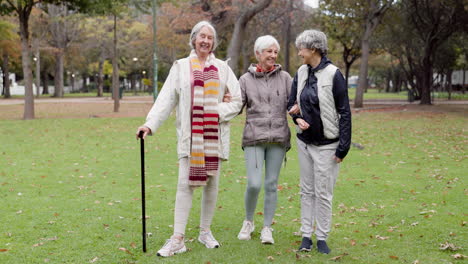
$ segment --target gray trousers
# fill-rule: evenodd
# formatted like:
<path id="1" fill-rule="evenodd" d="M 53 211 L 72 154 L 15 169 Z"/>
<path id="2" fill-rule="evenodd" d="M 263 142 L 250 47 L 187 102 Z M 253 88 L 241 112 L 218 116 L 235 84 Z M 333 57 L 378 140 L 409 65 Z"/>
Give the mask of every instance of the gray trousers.
<path id="1" fill-rule="evenodd" d="M 264 201 L 264 226 L 271 226 L 276 208 L 277 200 L 277 184 L 282 162 L 285 156 L 285 149 L 281 144 L 268 143 L 252 146 L 248 146 L 244 148 L 244 153 L 248 179 L 246 191 L 244 196 L 245 200 L 246 220 L 253 221 L 254 214 L 256 207 L 258 196 L 262 186 L 263 166 L 265 160 Z"/>
<path id="2" fill-rule="evenodd" d="M 333 159 L 338 143 L 338 142 L 322 146 L 315 146 L 311 144 L 306 144 L 297 138 L 299 163 L 300 165 L 300 183 L 301 205 L 301 228 L 302 236 L 310 238 L 313 232 L 314 224 L 316 228 L 315 233 L 317 240 L 326 240 L 331 229 L 332 207 L 333 190 L 339 173 L 339 164 Z"/>
<path id="3" fill-rule="evenodd" d="M 189 186 L 189 160 L 188 156 L 183 158 L 179 159 L 179 175 L 177 188 L 174 218 L 174 234 L 184 236 L 187 223 L 192 204 L 193 191 L 198 187 Z M 219 173 L 221 169 L 221 162 L 219 160 L 218 175 L 212 177 L 208 177 L 207 185 L 202 187 L 203 191 L 201 206 L 200 227 L 203 229 L 210 229 L 215 210 L 217 198 L 219 181 Z"/>

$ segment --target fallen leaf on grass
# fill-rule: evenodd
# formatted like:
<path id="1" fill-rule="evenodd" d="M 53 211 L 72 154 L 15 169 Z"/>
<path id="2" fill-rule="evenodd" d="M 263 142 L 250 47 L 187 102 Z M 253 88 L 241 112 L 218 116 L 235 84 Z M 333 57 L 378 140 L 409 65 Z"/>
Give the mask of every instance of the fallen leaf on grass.
<path id="1" fill-rule="evenodd" d="M 436 211 L 434 210 L 429 210 L 427 211 L 423 211 L 418 214 L 423 215 L 424 215 L 432 213 L 436 213 Z"/>
<path id="2" fill-rule="evenodd" d="M 351 246 L 355 246 L 356 244 L 356 240 L 353 239 L 351 240 L 350 241 Z"/>
<path id="3" fill-rule="evenodd" d="M 268 256 L 267 259 L 271 261 L 274 261 L 274 257 L 270 256 Z"/>
<path id="4" fill-rule="evenodd" d="M 136 248 L 136 244 L 137 243 L 133 242 L 129 245 L 133 248 Z"/>
<path id="5" fill-rule="evenodd" d="M 4 252 L 8 251 L 8 249 L 0 249 L 0 252 Z"/>
<path id="6" fill-rule="evenodd" d="M 454 245 L 455 244 L 450 243 L 447 241 L 444 243 L 440 244 L 440 245 L 439 249 L 442 250 L 448 250 L 455 251 L 459 249 L 460 248 Z"/>
<path id="7" fill-rule="evenodd" d="M 418 260 L 416 260 L 411 263 L 413 264 L 420 264 L 420 261 Z"/>
<path id="8" fill-rule="evenodd" d="M 124 248 L 120 247 L 122 248 L 119 248 L 119 250 L 123 251 L 131 255 L 133 255 L 128 249 Z"/>
<path id="9" fill-rule="evenodd" d="M 400 257 L 394 256 L 389 256 L 391 259 L 398 260 L 399 258 Z"/>
<path id="10" fill-rule="evenodd" d="M 342 259 L 344 256 L 349 255 L 349 254 L 345 252 L 345 253 L 342 254 L 334 257 L 329 260 L 335 261 L 338 261 Z"/>
<path id="11" fill-rule="evenodd" d="M 468 256 L 458 253 L 451 256 L 455 259 L 464 259 L 468 258 Z"/>
<path id="12" fill-rule="evenodd" d="M 36 247 L 44 245 L 44 243 L 42 242 L 39 243 L 35 244 L 34 243 L 33 247 Z"/>
<path id="13" fill-rule="evenodd" d="M 389 237 L 385 237 L 378 235 L 376 235 L 376 239 L 382 240 L 386 240 L 390 238 Z"/>
<path id="14" fill-rule="evenodd" d="M 100 258 L 96 257 L 91 260 L 90 259 L 90 263 L 94 263 Z"/>

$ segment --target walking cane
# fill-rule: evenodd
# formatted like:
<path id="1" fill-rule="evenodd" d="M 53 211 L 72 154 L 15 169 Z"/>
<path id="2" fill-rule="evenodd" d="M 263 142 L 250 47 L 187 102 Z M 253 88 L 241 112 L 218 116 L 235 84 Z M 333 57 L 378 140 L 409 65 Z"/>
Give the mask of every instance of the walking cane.
<path id="1" fill-rule="evenodd" d="M 145 166 L 144 161 L 145 163 L 144 152 L 144 141 L 143 136 L 144 132 L 140 131 L 139 135 L 140 141 L 141 164 L 141 185 L 142 205 L 142 228 L 143 248 L 143 252 L 146 252 L 146 224 L 145 203 Z"/>

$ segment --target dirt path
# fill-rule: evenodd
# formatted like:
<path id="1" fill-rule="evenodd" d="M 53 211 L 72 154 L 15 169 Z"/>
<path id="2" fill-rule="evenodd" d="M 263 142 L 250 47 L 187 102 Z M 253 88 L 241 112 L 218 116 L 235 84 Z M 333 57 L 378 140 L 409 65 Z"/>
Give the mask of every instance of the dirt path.
<path id="1" fill-rule="evenodd" d="M 113 112 L 114 102 L 110 97 L 99 97 L 61 98 L 45 98 L 35 99 L 35 114 L 36 118 L 87 118 L 110 117 L 145 117 L 147 113 L 150 109 L 153 103 L 153 96 L 136 96 L 134 97 L 127 97 L 120 100 L 120 107 L 117 113 Z M 0 99 L 0 119 L 22 119 L 24 111 L 24 99 Z"/>
<path id="2" fill-rule="evenodd" d="M 153 96 L 128 96 L 120 100 L 120 108 L 118 113 L 113 112 L 113 107 L 114 101 L 108 97 L 87 97 L 65 98 L 45 98 L 35 99 L 35 112 L 36 118 L 88 118 L 111 117 L 140 117 L 144 118 L 150 109 L 153 103 Z M 365 100 L 365 107 L 359 109 L 353 108 L 353 113 L 367 112 L 412 111 L 435 112 L 453 112 L 468 118 L 468 101 L 458 101 L 436 100 L 433 105 L 421 105 L 417 102 L 409 103 L 404 100 Z M 24 110 L 24 99 L 0 99 L 0 120 L 6 120 L 22 119 Z"/>

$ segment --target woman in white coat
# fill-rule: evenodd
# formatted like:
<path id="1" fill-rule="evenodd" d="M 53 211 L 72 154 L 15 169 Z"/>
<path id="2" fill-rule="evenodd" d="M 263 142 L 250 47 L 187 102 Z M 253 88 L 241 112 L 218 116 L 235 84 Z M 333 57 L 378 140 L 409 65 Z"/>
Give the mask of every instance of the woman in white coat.
<path id="1" fill-rule="evenodd" d="M 192 203 L 193 190 L 198 186 L 203 186 L 203 192 L 200 225 L 200 233 L 198 240 L 208 248 L 217 248 L 221 245 L 213 236 L 210 229 L 217 199 L 221 160 L 228 160 L 229 150 L 229 126 L 228 121 L 238 114 L 242 104 L 238 80 L 226 62 L 216 59 L 213 53 L 217 44 L 217 38 L 215 29 L 209 22 L 201 21 L 193 27 L 190 37 L 190 44 L 192 51 L 188 57 L 178 60 L 174 63 L 157 99 L 147 116 L 146 122 L 138 128 L 136 134 L 143 132 L 143 138 L 154 133 L 158 128 L 168 117 L 174 108 L 176 109 L 179 168 L 174 219 L 174 233 L 157 253 L 158 256 L 168 257 L 187 251 L 184 242 L 185 231 Z M 226 93 L 230 94 L 230 100 L 222 101 Z"/>

